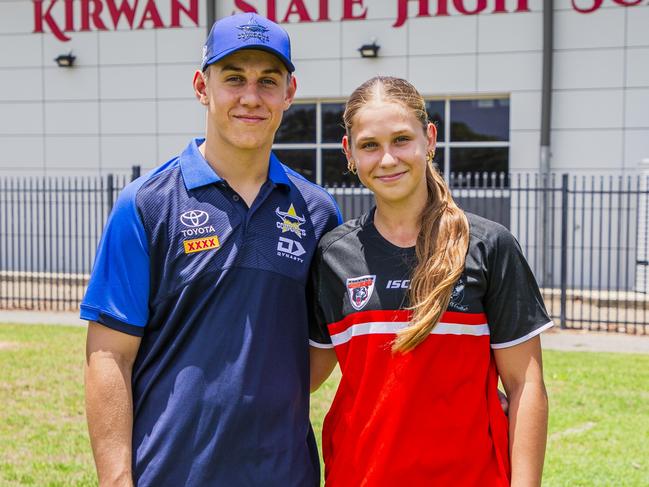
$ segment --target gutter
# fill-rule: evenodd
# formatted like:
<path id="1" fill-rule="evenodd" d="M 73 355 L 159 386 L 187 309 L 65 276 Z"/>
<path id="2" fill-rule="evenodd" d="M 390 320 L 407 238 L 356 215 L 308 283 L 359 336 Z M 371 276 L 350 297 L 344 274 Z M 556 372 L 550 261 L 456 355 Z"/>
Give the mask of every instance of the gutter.
<path id="1" fill-rule="evenodd" d="M 208 36 L 212 26 L 215 21 L 216 16 L 215 7 L 215 0 L 206 0 L 206 36 Z"/>
<path id="2" fill-rule="evenodd" d="M 544 0 L 543 5 L 543 62 L 541 116 L 540 151 L 539 170 L 541 187 L 546 188 L 543 192 L 541 213 L 542 229 L 542 272 L 541 280 L 544 286 L 552 286 L 552 270 L 550 257 L 552 232 L 551 223 L 552 199 L 548 191 L 552 169 L 551 158 L 551 117 L 552 95 L 553 57 L 553 20 L 554 0 Z"/>

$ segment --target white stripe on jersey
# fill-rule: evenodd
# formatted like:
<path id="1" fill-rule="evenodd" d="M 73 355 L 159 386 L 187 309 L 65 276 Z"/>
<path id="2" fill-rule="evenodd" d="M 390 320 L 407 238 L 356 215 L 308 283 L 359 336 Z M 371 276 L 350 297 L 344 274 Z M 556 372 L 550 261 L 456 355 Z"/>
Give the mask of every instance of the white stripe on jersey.
<path id="1" fill-rule="evenodd" d="M 331 336 L 332 344 L 336 346 L 343 344 L 351 340 L 353 337 L 372 334 L 395 334 L 400 330 L 408 326 L 410 322 L 371 322 L 355 324 L 351 326 L 344 331 Z M 459 335 L 480 336 L 489 335 L 489 329 L 488 324 L 469 325 L 439 322 L 429 334 L 436 335 Z"/>
<path id="2" fill-rule="evenodd" d="M 529 333 L 524 336 L 514 340 L 507 342 L 496 344 L 491 344 L 491 349 L 501 349 L 511 347 L 517 345 L 526 341 L 538 335 L 544 331 L 554 326 L 554 323 L 551 321 Z"/>

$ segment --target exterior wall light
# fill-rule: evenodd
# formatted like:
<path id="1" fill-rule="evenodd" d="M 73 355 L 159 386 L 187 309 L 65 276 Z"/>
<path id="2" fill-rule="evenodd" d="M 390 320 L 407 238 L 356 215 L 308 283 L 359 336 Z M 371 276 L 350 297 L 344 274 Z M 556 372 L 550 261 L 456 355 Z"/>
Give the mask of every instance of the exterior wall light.
<path id="1" fill-rule="evenodd" d="M 55 61 L 59 67 L 68 68 L 69 68 L 73 67 L 76 57 L 71 52 L 67 54 L 62 54 L 55 58 Z"/>
<path id="2" fill-rule="evenodd" d="M 365 44 L 361 46 L 358 50 L 363 58 L 374 58 L 378 57 L 378 52 L 381 47 L 375 43 L 377 42 L 373 40 L 371 44 Z"/>

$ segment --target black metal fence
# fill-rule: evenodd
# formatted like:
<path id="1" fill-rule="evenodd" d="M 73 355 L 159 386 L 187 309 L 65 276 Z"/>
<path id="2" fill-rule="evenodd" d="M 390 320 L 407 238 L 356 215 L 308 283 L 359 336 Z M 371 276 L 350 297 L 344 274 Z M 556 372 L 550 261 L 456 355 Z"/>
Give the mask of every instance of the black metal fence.
<path id="1" fill-rule="evenodd" d="M 534 173 L 492 175 L 472 174 L 453 174 L 449 182 L 456 200 L 462 208 L 503 224 L 517 237 L 541 287 L 551 315 L 562 327 L 649 334 L 649 221 L 649 178 L 642 176 L 584 176 L 554 175 L 545 179 Z M 0 309 L 68 310 L 77 308 L 86 284 L 101 231 L 118 193 L 128 181 L 140 173 L 136 167 L 132 175 L 111 175 L 100 177 L 0 178 Z M 362 187 L 327 188 L 337 200 L 345 219 L 360 215 L 373 205 L 373 196 Z"/>
<path id="2" fill-rule="evenodd" d="M 106 219 L 119 192 L 130 179 L 125 175 L 110 175 L 101 177 L 0 178 L 0 309 L 39 309 L 64 310 L 77 308 L 91 269 L 97 245 Z"/>

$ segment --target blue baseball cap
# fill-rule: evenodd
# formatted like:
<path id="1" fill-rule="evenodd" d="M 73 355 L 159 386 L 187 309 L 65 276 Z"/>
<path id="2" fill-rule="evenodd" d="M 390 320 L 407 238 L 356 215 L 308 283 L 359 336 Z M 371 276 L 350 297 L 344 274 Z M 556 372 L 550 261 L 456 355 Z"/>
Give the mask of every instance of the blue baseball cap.
<path id="1" fill-rule="evenodd" d="M 235 52 L 244 49 L 254 49 L 263 50 L 275 55 L 282 61 L 291 74 L 295 69 L 291 61 L 290 39 L 287 32 L 277 24 L 255 13 L 242 13 L 223 18 L 214 23 L 203 48 L 203 56 L 201 66 L 203 71 L 210 65 Z"/>

